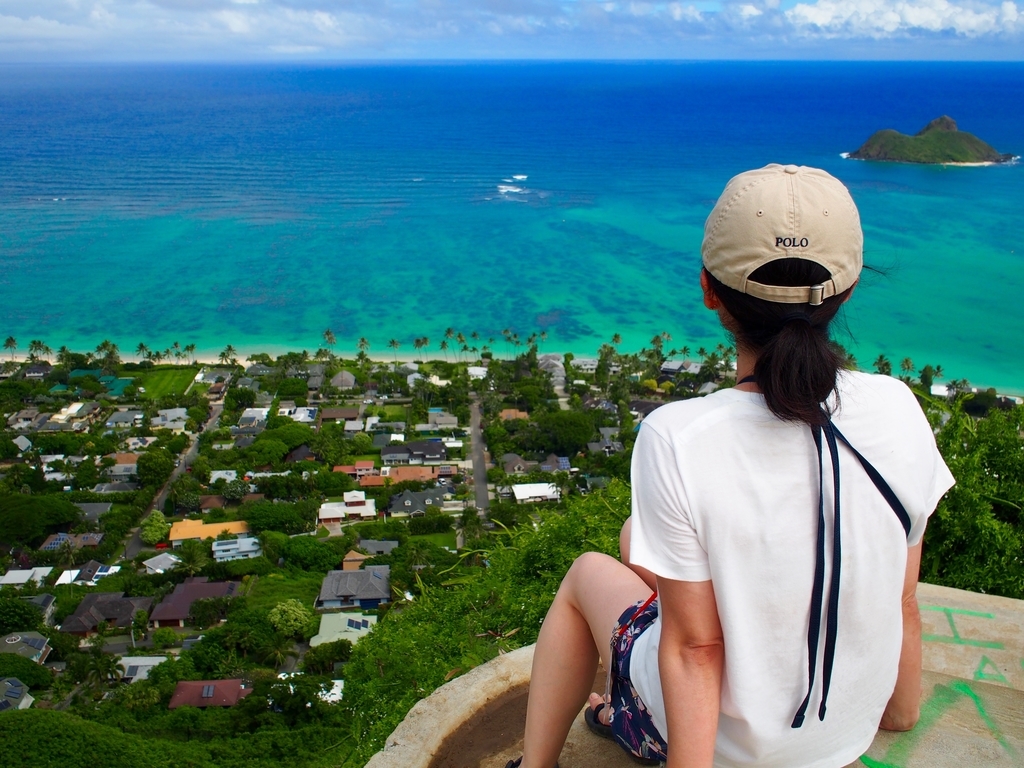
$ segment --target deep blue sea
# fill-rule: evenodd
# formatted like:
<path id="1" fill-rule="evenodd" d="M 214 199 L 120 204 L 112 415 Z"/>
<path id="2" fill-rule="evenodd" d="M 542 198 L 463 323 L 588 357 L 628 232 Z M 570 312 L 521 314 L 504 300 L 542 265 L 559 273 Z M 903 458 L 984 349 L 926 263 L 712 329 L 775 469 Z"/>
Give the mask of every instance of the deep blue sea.
<path id="1" fill-rule="evenodd" d="M 839 336 L 865 366 L 879 354 L 943 366 L 947 376 L 1024 392 L 1024 166 L 957 168 L 865 163 L 840 158 L 883 126 L 913 133 L 943 113 L 1004 152 L 1024 153 L 1024 65 L 962 63 L 531 63 L 306 67 L 232 66 L 0 67 L 0 335 L 85 350 L 108 338 L 128 353 L 143 341 L 152 348 L 191 343 L 214 354 L 229 342 L 242 350 L 316 349 L 327 326 L 337 334 L 338 351 L 351 350 L 362 335 L 384 356 L 392 337 L 411 355 L 415 337 L 428 336 L 434 351 L 448 326 L 503 348 L 501 330 L 548 333 L 542 350 L 590 353 L 619 332 L 624 350 L 638 349 L 662 330 L 672 334 L 671 346 L 712 346 L 724 337 L 697 290 L 702 224 L 727 179 L 736 172 L 773 162 L 819 165 L 846 182 L 859 206 L 866 232 L 866 260 L 886 274 L 865 276 L 846 314 L 850 333 Z"/>

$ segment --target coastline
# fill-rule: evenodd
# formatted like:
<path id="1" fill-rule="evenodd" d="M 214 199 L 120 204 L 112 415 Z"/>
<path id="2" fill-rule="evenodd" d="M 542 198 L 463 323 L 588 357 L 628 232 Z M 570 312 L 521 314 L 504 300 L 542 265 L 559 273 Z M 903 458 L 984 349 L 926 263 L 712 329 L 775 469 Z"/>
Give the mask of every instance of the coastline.
<path id="1" fill-rule="evenodd" d="M 838 155 L 845 160 L 852 160 L 864 162 L 873 162 L 890 163 L 906 165 L 953 167 L 987 167 L 1016 165 L 1022 157 L 1019 155 L 1013 155 L 1008 160 L 977 162 L 951 162 L 931 163 L 902 160 L 876 159 L 852 157 L 850 152 L 842 152 Z"/>

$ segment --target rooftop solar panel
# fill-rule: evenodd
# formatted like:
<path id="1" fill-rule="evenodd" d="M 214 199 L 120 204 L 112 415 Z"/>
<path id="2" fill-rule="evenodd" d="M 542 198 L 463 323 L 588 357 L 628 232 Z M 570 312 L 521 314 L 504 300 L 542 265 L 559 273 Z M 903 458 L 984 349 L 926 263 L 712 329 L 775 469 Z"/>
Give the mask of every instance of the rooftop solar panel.
<path id="1" fill-rule="evenodd" d="M 204 685 L 202 692 L 202 698 L 212 698 L 214 694 L 214 685 Z"/>
<path id="2" fill-rule="evenodd" d="M 0 713 L 8 709 L 12 708 L 12 704 L 5 700 L 0 700 Z"/>
<path id="3" fill-rule="evenodd" d="M 46 644 L 46 640 L 42 638 L 29 638 L 24 640 L 25 644 L 35 649 L 40 650 L 44 648 Z"/>
<path id="4" fill-rule="evenodd" d="M 134 678 L 138 673 L 139 667 L 136 665 L 129 665 L 126 671 L 126 677 L 130 677 Z"/>

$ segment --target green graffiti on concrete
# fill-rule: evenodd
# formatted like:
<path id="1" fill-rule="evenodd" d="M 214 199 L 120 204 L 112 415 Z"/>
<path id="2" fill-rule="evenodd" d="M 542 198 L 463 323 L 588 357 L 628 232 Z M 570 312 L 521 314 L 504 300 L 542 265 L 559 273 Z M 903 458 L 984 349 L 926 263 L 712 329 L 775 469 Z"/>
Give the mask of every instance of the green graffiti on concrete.
<path id="1" fill-rule="evenodd" d="M 992 735 L 1010 756 L 1017 757 L 1016 751 L 1006 739 L 999 727 L 988 713 L 981 698 L 966 681 L 955 681 L 948 686 L 939 684 L 935 686 L 930 697 L 922 704 L 920 718 L 914 729 L 899 736 L 890 746 L 881 760 L 877 760 L 864 755 L 859 760 L 869 768 L 905 768 L 913 752 L 925 736 L 933 729 L 940 718 L 965 696 L 972 701 L 980 717 Z"/>
<path id="2" fill-rule="evenodd" d="M 939 611 L 945 614 L 952 634 L 949 636 L 924 634 L 922 640 L 929 642 L 937 642 L 995 649 L 1001 649 L 1005 646 L 1000 642 L 970 639 L 961 637 L 954 619 L 954 615 L 959 615 L 990 619 L 995 618 L 993 614 L 989 613 L 937 606 L 922 606 L 921 611 Z"/>
<path id="3" fill-rule="evenodd" d="M 974 674 L 974 680 L 981 681 L 991 681 L 995 682 L 1008 683 L 1007 679 L 991 659 L 983 655 L 981 659 L 978 667 Z M 987 667 L 991 667 L 992 671 L 988 672 L 985 671 Z"/>

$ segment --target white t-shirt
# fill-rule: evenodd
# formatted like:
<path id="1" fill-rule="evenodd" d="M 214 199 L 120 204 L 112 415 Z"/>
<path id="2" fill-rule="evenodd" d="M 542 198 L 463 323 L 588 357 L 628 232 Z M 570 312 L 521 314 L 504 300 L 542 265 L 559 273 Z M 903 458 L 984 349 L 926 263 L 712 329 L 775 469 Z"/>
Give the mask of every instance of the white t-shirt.
<path id="1" fill-rule="evenodd" d="M 633 519 L 630 561 L 663 577 L 683 581 L 712 580 L 725 641 L 725 659 L 715 767 L 834 768 L 853 762 L 868 749 L 895 684 L 902 639 L 901 597 L 909 541 L 898 519 L 851 452 L 840 443 L 841 532 L 842 552 L 837 646 L 826 717 L 818 721 L 825 626 L 824 605 L 816 677 L 803 727 L 790 728 L 808 685 L 807 639 L 815 560 L 819 489 L 817 452 L 808 426 L 780 421 L 767 410 L 762 395 L 728 388 L 703 398 L 673 403 L 656 410 L 642 423 L 632 458 Z M 932 430 L 910 390 L 895 378 L 847 372 L 839 378 L 840 408 L 833 414 L 833 423 L 889 484 L 911 517 L 910 546 L 921 541 L 928 516 L 954 481 L 937 450 Z M 661 624 L 658 620 L 635 642 L 630 669 L 632 681 L 670 747 L 658 663 Z M 826 543 L 832 540 L 832 467 L 824 445 Z M 826 545 L 825 598 L 827 604 L 831 545 Z"/>

